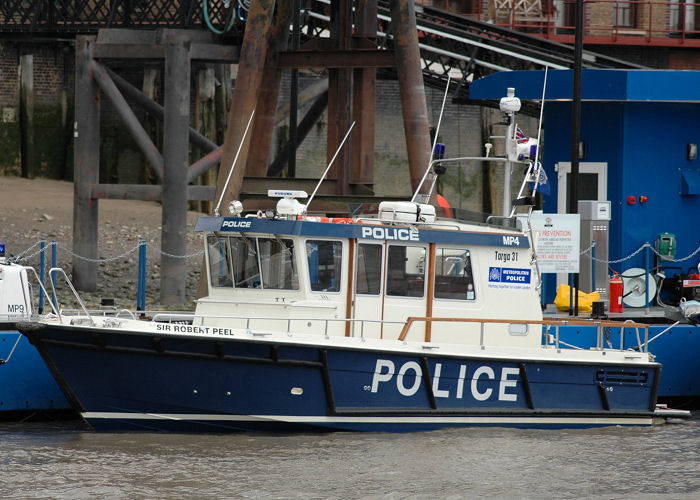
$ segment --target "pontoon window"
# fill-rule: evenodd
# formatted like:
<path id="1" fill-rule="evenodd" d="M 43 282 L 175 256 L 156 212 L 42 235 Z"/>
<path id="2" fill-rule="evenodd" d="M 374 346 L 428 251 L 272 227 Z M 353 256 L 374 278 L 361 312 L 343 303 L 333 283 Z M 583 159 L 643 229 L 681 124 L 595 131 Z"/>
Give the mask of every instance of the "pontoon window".
<path id="1" fill-rule="evenodd" d="M 424 247 L 391 245 L 388 250 L 386 283 L 386 294 L 392 296 L 415 297 L 424 297 L 425 270 L 425 265 L 426 251 Z"/>
<path id="2" fill-rule="evenodd" d="M 212 235 L 208 237 L 209 262 L 211 279 L 211 285 L 215 287 L 224 287 L 278 289 L 298 289 L 298 276 L 295 268 L 294 247 L 292 240 L 273 238 L 252 238 L 244 236 L 234 237 L 219 237 Z"/>
<path id="3" fill-rule="evenodd" d="M 306 243 L 306 250 L 309 270 L 310 286 L 312 291 L 321 292 L 339 292 L 342 272 L 342 243 L 339 241 L 309 240 Z"/>
<path id="4" fill-rule="evenodd" d="M 357 248 L 356 290 L 357 294 L 379 295 L 380 291 L 382 256 L 382 246 L 375 244 L 359 244 Z"/>
<path id="5" fill-rule="evenodd" d="M 456 248 L 448 248 L 436 247 L 435 282 L 434 297 L 440 299 L 475 300 L 475 291 L 469 250 Z"/>

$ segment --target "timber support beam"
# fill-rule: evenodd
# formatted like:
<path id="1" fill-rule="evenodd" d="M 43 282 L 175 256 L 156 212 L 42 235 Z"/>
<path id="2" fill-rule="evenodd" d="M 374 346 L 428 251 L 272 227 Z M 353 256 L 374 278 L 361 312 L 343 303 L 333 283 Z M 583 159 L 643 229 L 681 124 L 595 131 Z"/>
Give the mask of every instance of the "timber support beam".
<path id="1" fill-rule="evenodd" d="M 186 213 L 188 200 L 211 199 L 214 187 L 188 185 L 199 175 L 218 164 L 222 152 L 215 143 L 190 127 L 190 87 L 191 65 L 193 61 L 223 64 L 235 62 L 238 57 L 238 48 L 222 45 L 210 34 L 188 30 L 101 30 L 98 35 L 79 35 L 76 40 L 74 216 L 73 221 L 73 280 L 78 290 L 93 291 L 97 290 L 98 202 L 100 198 L 159 200 L 163 203 L 161 249 L 161 304 L 183 304 L 185 300 Z M 110 100 L 118 116 L 161 181 L 162 185 L 122 185 L 100 184 L 100 112 L 102 94 Z M 135 87 L 106 66 L 118 59 L 156 60 L 164 69 L 164 107 L 144 95 Z M 133 103 L 163 122 L 163 152 L 159 151 L 127 101 Z M 190 141 L 208 154 L 189 167 Z"/>

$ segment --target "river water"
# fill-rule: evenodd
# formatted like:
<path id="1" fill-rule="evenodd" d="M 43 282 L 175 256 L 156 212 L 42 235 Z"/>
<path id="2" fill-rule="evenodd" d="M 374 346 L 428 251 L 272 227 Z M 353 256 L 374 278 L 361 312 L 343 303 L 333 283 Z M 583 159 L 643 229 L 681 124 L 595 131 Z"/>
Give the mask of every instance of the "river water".
<path id="1" fill-rule="evenodd" d="M 0 494 L 1 498 L 140 499 L 171 498 L 473 498 L 592 498 L 615 499 L 660 498 L 700 498 L 700 414 L 695 413 L 692 420 L 646 428 L 617 428 L 554 431 L 472 428 L 409 434 L 349 433 L 285 435 L 261 434 L 199 435 L 167 434 L 97 434 L 79 422 L 18 424 L 0 423 Z"/>

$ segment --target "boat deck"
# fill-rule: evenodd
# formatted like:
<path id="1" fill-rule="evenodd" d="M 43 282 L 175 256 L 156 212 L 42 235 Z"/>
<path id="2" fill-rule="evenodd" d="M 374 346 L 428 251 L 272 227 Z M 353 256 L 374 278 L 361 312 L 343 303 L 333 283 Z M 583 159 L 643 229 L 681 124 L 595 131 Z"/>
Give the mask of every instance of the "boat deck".
<path id="1" fill-rule="evenodd" d="M 623 313 L 611 313 L 606 311 L 607 320 L 632 320 L 636 322 L 652 324 L 670 324 L 676 321 L 685 322 L 679 308 L 671 306 L 667 307 L 654 306 L 646 308 L 641 308 L 625 307 Z M 564 320 L 572 317 L 565 311 L 561 311 L 553 304 L 547 304 L 543 312 L 544 319 L 560 319 Z M 590 318 L 592 313 L 579 313 L 578 317 L 583 318 Z"/>

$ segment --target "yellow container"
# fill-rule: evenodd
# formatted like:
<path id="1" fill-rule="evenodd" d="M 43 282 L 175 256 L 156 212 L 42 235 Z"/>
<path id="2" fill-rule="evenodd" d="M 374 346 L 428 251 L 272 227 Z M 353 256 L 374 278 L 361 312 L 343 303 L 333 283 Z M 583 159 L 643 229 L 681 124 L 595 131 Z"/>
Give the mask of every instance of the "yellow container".
<path id="1" fill-rule="evenodd" d="M 578 312 L 592 312 L 592 303 L 600 300 L 600 294 L 596 291 L 589 293 L 578 290 Z M 569 285 L 563 284 L 559 286 L 554 302 L 557 308 L 562 311 L 568 311 L 570 307 L 569 301 L 570 299 L 570 289 Z"/>

